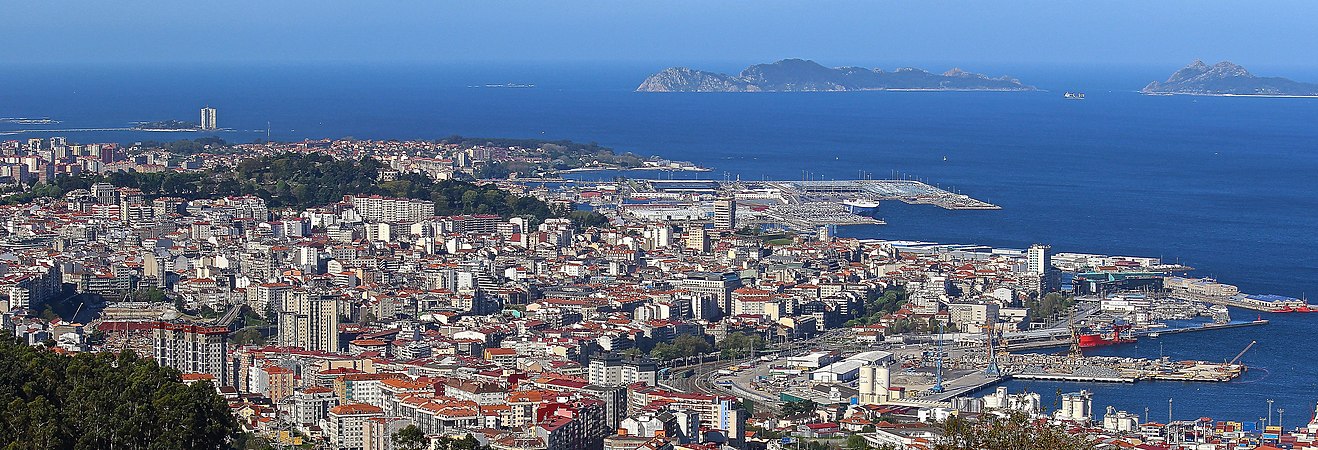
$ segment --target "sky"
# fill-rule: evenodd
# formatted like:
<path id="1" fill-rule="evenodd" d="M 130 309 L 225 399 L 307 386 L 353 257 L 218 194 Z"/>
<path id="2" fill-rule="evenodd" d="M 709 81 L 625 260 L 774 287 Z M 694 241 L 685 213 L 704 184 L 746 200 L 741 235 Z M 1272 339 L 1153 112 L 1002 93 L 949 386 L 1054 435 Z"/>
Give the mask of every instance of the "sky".
<path id="1" fill-rule="evenodd" d="M 1318 1 L 1132 0 L 1043 1 L 833 0 L 794 1 L 759 0 L 553 1 L 480 0 L 463 2 L 396 0 L 226 0 L 206 2 L 167 0 L 74 1 L 66 0 L 0 0 L 4 26 L 0 30 L 0 64 L 7 67 L 38 63 L 339 62 L 379 63 L 628 62 L 680 65 L 714 62 L 737 67 L 789 57 L 812 58 L 828 65 L 887 67 L 922 63 L 1160 65 L 1179 67 L 1197 58 L 1211 62 L 1226 59 L 1251 67 L 1307 67 L 1313 65 L 1312 44 L 1318 41 Z"/>

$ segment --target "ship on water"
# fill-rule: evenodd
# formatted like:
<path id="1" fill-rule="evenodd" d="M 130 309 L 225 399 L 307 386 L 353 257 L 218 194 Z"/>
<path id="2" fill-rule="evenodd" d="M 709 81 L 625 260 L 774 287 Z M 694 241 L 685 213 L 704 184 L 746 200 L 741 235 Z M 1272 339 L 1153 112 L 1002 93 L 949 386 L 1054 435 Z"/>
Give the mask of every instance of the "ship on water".
<path id="1" fill-rule="evenodd" d="M 1126 343 L 1135 343 L 1137 339 L 1131 330 L 1132 325 L 1123 321 L 1115 321 L 1109 324 L 1098 325 L 1080 328 L 1076 332 L 1077 346 L 1081 348 L 1091 348 Z"/>
<path id="2" fill-rule="evenodd" d="M 850 213 L 863 216 L 870 217 L 877 213 L 877 209 L 879 205 L 878 201 L 856 198 L 843 201 L 842 204 Z"/>
<path id="3" fill-rule="evenodd" d="M 1068 92 L 1070 91 L 1064 93 L 1064 98 L 1072 100 L 1081 100 L 1085 99 L 1085 94 L 1082 92 Z"/>

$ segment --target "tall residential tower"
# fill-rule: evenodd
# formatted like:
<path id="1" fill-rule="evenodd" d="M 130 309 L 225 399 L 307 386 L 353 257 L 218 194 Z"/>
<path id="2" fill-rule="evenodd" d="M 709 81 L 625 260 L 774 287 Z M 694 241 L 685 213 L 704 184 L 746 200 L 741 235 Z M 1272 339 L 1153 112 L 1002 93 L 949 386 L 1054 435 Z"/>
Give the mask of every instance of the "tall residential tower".
<path id="1" fill-rule="evenodd" d="M 200 116 L 200 128 L 203 130 L 217 130 L 216 113 L 216 109 L 208 106 L 201 109 Z"/>

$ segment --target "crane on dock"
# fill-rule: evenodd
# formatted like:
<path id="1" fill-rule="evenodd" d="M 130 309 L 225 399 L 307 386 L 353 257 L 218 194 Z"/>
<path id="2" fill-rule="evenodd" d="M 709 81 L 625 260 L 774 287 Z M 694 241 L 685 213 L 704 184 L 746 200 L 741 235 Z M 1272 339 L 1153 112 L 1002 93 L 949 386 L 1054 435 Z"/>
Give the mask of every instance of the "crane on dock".
<path id="1" fill-rule="evenodd" d="M 1227 364 L 1229 365 L 1235 365 L 1245 353 L 1253 347 L 1257 342 L 1256 340 L 1252 341 L 1240 352 Z"/>
<path id="2" fill-rule="evenodd" d="M 943 385 L 943 341 L 943 325 L 941 321 L 939 323 L 939 330 L 937 346 L 936 373 L 936 378 L 935 385 L 929 389 L 931 393 L 942 393 L 946 391 Z"/>
<path id="3" fill-rule="evenodd" d="M 997 357 L 997 352 L 994 347 L 995 329 L 993 322 L 989 322 L 983 326 L 986 333 L 987 351 L 988 363 L 984 373 L 989 376 L 998 377 L 1002 377 L 1002 371 L 999 365 Z"/>

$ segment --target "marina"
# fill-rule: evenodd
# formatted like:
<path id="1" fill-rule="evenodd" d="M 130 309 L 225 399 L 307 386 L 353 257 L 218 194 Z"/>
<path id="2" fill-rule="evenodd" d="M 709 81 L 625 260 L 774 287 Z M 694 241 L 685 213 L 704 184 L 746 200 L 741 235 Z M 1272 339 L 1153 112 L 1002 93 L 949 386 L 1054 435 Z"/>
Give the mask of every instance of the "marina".
<path id="1" fill-rule="evenodd" d="M 1231 296 L 1208 295 L 1185 292 L 1173 293 L 1174 297 L 1214 304 L 1270 313 L 1301 313 L 1318 312 L 1318 306 L 1311 305 L 1303 300 L 1276 295 L 1239 294 Z"/>
<path id="2" fill-rule="evenodd" d="M 949 210 L 998 210 L 1000 206 L 918 181 L 901 179 L 880 180 L 868 179 L 822 181 L 818 180 L 778 181 L 645 179 L 641 178 L 624 178 L 606 182 L 588 182 L 556 183 L 555 188 L 567 199 L 587 203 L 596 209 L 615 210 L 626 215 L 657 220 L 699 221 L 713 217 L 713 200 L 721 198 L 733 199 L 737 205 L 735 221 L 738 227 L 754 226 L 812 232 L 823 226 L 884 225 L 886 221 L 878 217 L 881 201 L 895 201 L 915 205 L 930 205 Z M 550 180 L 516 180 L 528 186 L 539 183 L 545 188 Z"/>

